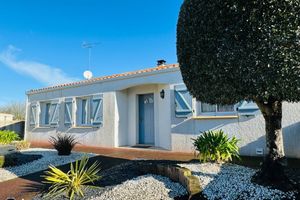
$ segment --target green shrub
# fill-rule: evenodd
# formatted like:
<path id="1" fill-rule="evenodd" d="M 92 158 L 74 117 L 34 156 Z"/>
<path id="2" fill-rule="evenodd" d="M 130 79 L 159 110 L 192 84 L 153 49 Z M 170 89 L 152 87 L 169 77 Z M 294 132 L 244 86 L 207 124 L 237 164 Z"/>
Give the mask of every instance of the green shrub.
<path id="1" fill-rule="evenodd" d="M 45 197 L 47 198 L 49 197 L 53 198 L 63 194 L 67 196 L 70 200 L 74 199 L 75 195 L 84 197 L 83 186 L 98 180 L 101 178 L 98 174 L 100 170 L 98 162 L 94 162 L 90 167 L 87 166 L 88 160 L 88 156 L 83 156 L 79 163 L 78 159 L 73 166 L 72 162 L 70 166 L 70 170 L 66 173 L 62 171 L 54 166 L 49 166 L 50 170 L 46 171 L 46 175 L 42 177 L 46 180 L 43 182 L 51 185 L 47 194 Z"/>
<path id="2" fill-rule="evenodd" d="M 20 136 L 16 133 L 14 131 L 4 130 L 5 131 L 0 131 L 0 144 L 9 144 L 13 141 L 20 140 Z"/>
<path id="3" fill-rule="evenodd" d="M 75 137 L 72 135 L 64 135 L 58 134 L 57 137 L 56 137 L 51 136 L 49 140 L 49 141 L 54 147 L 58 152 L 58 155 L 70 155 L 72 150 L 77 143 Z"/>
<path id="4" fill-rule="evenodd" d="M 237 144 L 239 140 L 234 137 L 230 139 L 229 140 L 228 136 L 221 130 L 217 131 L 208 131 L 204 132 L 199 136 L 195 139 L 191 139 L 194 141 L 193 144 L 196 150 L 199 152 L 198 155 L 199 160 L 203 162 L 209 161 L 214 162 L 222 162 L 230 160 L 231 161 L 233 156 L 239 158 L 239 151 L 238 153 L 239 148 L 238 148 Z"/>
<path id="5" fill-rule="evenodd" d="M 0 168 L 4 167 L 5 161 L 5 156 L 4 155 L 0 155 Z"/>

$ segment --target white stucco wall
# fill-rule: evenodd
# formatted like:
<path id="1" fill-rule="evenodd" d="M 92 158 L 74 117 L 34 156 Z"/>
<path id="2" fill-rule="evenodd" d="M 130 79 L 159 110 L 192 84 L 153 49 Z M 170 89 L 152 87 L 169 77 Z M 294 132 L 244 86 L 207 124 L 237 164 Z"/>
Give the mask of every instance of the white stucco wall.
<path id="1" fill-rule="evenodd" d="M 75 135 L 79 143 L 92 146 L 115 147 L 115 123 L 115 106 L 114 102 L 115 96 L 115 92 L 107 92 L 103 94 L 103 126 L 97 127 L 78 127 L 80 126 L 73 127 L 68 126 L 64 124 L 64 108 L 63 103 L 65 98 L 76 98 L 80 96 L 67 96 L 63 93 L 59 96 L 53 96 L 53 98 L 49 98 L 49 94 L 35 95 L 34 101 L 29 100 L 29 102 L 47 101 L 51 99 L 55 99 L 59 101 L 60 108 L 59 111 L 59 124 L 56 126 L 48 126 L 48 127 L 40 125 L 38 127 L 34 127 L 29 125 L 29 120 L 26 120 L 26 134 L 25 139 L 29 141 L 43 142 L 48 141 L 50 136 L 54 136 L 61 132 L 62 133 L 71 134 Z M 29 112 L 27 112 L 27 119 L 29 119 Z M 31 104 L 27 104 L 27 111 L 30 105 Z M 91 95 L 92 94 L 87 94 L 84 96 Z M 75 110 L 72 112 L 76 112 Z"/>
<path id="2" fill-rule="evenodd" d="M 116 128 L 115 135 L 115 146 L 124 146 L 128 145 L 128 99 L 128 93 L 126 88 L 125 90 L 117 91 L 116 90 L 115 102 L 116 104 L 115 109 L 115 124 Z"/>
<path id="3" fill-rule="evenodd" d="M 230 137 L 235 136 L 241 140 L 239 144 L 240 148 L 240 154 L 245 155 L 256 156 L 256 148 L 263 148 L 265 153 L 265 125 L 264 120 L 261 114 L 257 116 L 248 117 L 242 116 L 237 119 L 224 119 L 202 120 L 187 119 L 187 120 L 173 127 L 171 136 L 172 138 L 172 150 L 177 151 L 194 151 L 191 138 L 196 138 L 202 131 L 223 129 Z M 300 139 L 300 103 L 283 103 L 283 136 L 286 156 L 300 158 L 300 147 L 299 143 Z"/>
<path id="4" fill-rule="evenodd" d="M 171 150 L 171 103 L 172 99 L 171 98 L 171 94 L 170 85 L 158 85 L 158 93 L 163 90 L 165 91 L 165 97 L 164 99 L 160 98 L 158 98 L 158 121 L 158 128 L 159 126 L 158 133 L 158 144 L 157 146 L 167 149 Z"/>
<path id="5" fill-rule="evenodd" d="M 13 119 L 14 115 L 10 114 L 2 113 L 0 113 L 0 123 L 6 122 L 10 122 L 14 120 Z"/>

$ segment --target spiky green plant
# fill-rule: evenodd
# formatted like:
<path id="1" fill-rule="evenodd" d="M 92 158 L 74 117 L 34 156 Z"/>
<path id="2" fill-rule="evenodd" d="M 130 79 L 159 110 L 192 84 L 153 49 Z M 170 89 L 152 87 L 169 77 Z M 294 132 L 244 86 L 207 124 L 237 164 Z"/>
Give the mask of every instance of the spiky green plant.
<path id="1" fill-rule="evenodd" d="M 237 144 L 239 140 L 235 137 L 231 138 L 231 139 L 221 130 L 217 131 L 208 131 L 204 132 L 199 136 L 195 139 L 191 139 L 194 141 L 193 144 L 195 148 L 199 153 L 198 152 L 198 157 L 201 162 L 205 162 L 209 161 L 214 162 L 218 162 L 231 161 L 233 156 L 234 157 L 239 158 L 239 149 L 237 145 Z"/>
<path id="2" fill-rule="evenodd" d="M 59 134 L 55 137 L 51 136 L 49 140 L 49 141 L 58 152 L 58 155 L 70 155 L 72 150 L 76 144 L 78 144 L 74 135 L 63 134 Z"/>
<path id="3" fill-rule="evenodd" d="M 54 166 L 49 166 L 50 170 L 45 172 L 47 174 L 43 176 L 45 180 L 43 182 L 51 185 L 47 194 L 44 198 L 55 197 L 63 194 L 67 196 L 71 200 L 73 200 L 75 196 L 83 197 L 84 195 L 83 186 L 98 180 L 102 177 L 97 174 L 100 172 L 99 163 L 95 162 L 89 167 L 87 166 L 89 158 L 85 154 L 80 161 L 76 160 L 75 164 L 71 163 L 70 166 L 70 170 L 66 173 L 62 171 Z"/>

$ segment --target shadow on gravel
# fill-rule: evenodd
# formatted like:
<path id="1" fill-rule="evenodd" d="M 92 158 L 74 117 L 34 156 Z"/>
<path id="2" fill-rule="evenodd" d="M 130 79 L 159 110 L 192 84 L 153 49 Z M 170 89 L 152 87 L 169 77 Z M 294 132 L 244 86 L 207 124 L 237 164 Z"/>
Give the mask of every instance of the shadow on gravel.
<path id="1" fill-rule="evenodd" d="M 47 190 L 50 186 L 51 185 L 42 183 L 43 179 L 41 176 L 44 175 L 44 171 L 41 171 L 21 177 L 20 178 L 31 181 L 31 183 L 23 185 L 23 186 L 20 192 L 23 193 L 41 193 L 47 191 Z M 102 156 L 98 155 L 100 156 L 91 157 L 89 160 L 88 166 L 92 165 L 92 164 L 97 161 L 101 164 L 100 165 L 102 171 L 106 170 L 112 167 L 128 161 L 127 159 L 114 158 L 110 157 Z M 65 172 L 69 171 L 70 169 L 70 163 L 64 165 L 58 166 L 59 169 Z M 94 184 L 96 185 L 101 184 L 98 182 Z"/>
<path id="2" fill-rule="evenodd" d="M 96 161 L 100 162 L 101 171 L 100 175 L 103 177 L 98 181 L 94 182 L 93 186 L 107 187 L 114 186 L 139 176 L 147 174 L 143 166 L 151 164 L 173 164 L 175 165 L 179 163 L 188 163 L 186 162 L 175 161 L 159 160 L 147 160 L 143 161 L 139 160 L 129 160 L 117 158 L 108 157 L 104 156 L 96 156 L 89 159 L 89 165 Z M 23 186 L 22 191 L 24 193 L 42 193 L 48 190 L 50 185 L 41 183 L 44 179 L 40 176 L 44 174 L 44 170 L 39 172 L 22 177 L 23 179 L 27 179 L 35 182 L 33 183 L 27 184 Z M 70 164 L 66 164 L 58 167 L 60 169 L 66 173 L 70 168 Z M 177 197 L 174 199 L 179 200 L 188 200 L 190 196 L 186 195 L 188 196 Z M 196 198 L 201 200 L 203 198 Z"/>
<path id="3" fill-rule="evenodd" d="M 189 162 L 170 161 L 164 160 L 129 160 L 125 159 L 115 158 L 104 156 L 96 156 L 89 159 L 89 165 L 96 161 L 100 162 L 102 179 L 94 183 L 95 186 L 106 187 L 117 185 L 134 178 L 138 176 L 145 175 L 146 173 L 143 166 L 151 164 L 173 164 L 175 165 L 179 163 L 191 163 L 191 161 Z M 22 193 L 39 193 L 44 191 L 48 189 L 50 185 L 40 184 L 44 180 L 40 176 L 44 174 L 44 171 L 40 171 L 20 178 L 35 182 L 30 184 L 25 185 L 22 189 Z M 250 167 L 255 168 L 259 167 L 259 164 L 262 159 L 263 158 L 243 157 L 242 161 L 234 161 L 234 163 Z M 300 167 L 298 160 L 290 160 L 288 164 L 291 164 L 289 170 L 291 178 L 295 180 L 300 180 Z M 70 168 L 70 164 L 67 164 L 57 167 L 66 173 Z M 189 197 L 187 194 L 186 196 L 176 197 L 175 200 L 189 200 Z M 195 199 L 200 200 L 207 199 L 200 194 L 199 196 L 195 197 L 191 200 Z M 198 163 L 199 161 L 193 159 L 192 163 Z M 300 199 L 299 197 L 296 199 Z"/>

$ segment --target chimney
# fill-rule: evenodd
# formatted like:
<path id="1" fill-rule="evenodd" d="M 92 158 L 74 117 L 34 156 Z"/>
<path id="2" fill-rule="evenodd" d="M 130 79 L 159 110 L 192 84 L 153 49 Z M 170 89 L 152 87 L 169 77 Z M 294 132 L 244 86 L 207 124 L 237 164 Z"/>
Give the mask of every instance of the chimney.
<path id="1" fill-rule="evenodd" d="M 165 66 L 166 62 L 165 60 L 157 60 L 157 67 L 161 66 Z"/>

